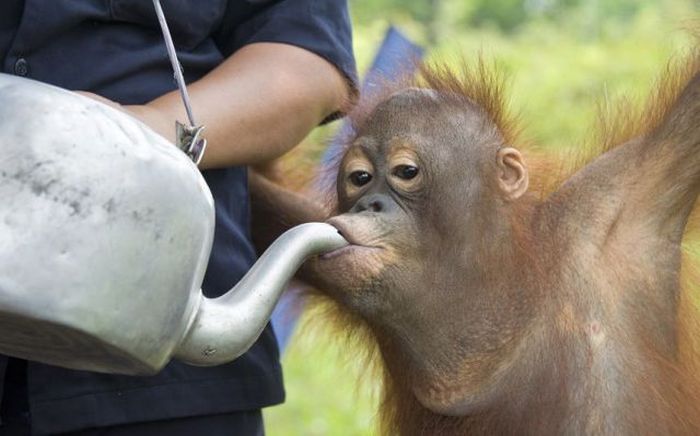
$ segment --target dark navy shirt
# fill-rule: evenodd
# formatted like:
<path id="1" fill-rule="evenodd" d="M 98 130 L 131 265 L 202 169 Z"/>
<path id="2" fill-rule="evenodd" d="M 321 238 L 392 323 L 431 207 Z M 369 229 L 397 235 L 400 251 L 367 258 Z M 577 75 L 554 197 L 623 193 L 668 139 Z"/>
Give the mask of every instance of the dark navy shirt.
<path id="1" fill-rule="evenodd" d="M 142 104 L 176 88 L 151 0 L 3 0 L 0 4 L 0 68 L 2 72 L 24 76 L 70 89 L 90 91 L 124 104 Z M 174 361 L 155 377 L 127 377 L 68 370 L 32 362 L 28 363 L 26 373 L 28 404 L 33 433 L 50 433 L 135 422 L 256 409 L 281 402 L 284 398 L 278 352 L 273 332 L 268 327 L 250 351 L 232 363 L 212 368 L 195 368 Z M 278 42 L 292 44 L 309 50 L 332 62 L 353 84 L 356 80 L 346 0 L 161 0 L 187 81 L 197 80 L 242 46 L 256 42 Z M 215 200 L 216 210 L 215 239 L 203 288 L 208 297 L 219 295 L 233 286 L 255 261 L 255 253 L 250 242 L 247 179 L 245 167 L 203 171 Z M 8 359 L 0 355 L 0 381 Z"/>

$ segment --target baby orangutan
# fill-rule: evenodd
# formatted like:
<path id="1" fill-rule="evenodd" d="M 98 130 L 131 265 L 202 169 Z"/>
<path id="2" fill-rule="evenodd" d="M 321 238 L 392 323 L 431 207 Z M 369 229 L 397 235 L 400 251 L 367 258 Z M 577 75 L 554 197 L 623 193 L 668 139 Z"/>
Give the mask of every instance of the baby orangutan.
<path id="1" fill-rule="evenodd" d="M 274 237 L 281 229 L 305 221 L 326 221 L 336 227 L 352 245 L 306 262 L 300 277 L 323 292 L 367 327 L 378 347 L 385 372 L 382 423 L 384 433 L 406 435 L 583 434 L 636 435 L 700 434 L 700 389 L 689 330 L 695 314 L 682 308 L 687 303 L 681 289 L 681 244 L 700 190 L 700 57 L 696 52 L 659 82 L 654 97 L 637 121 L 626 112 L 624 122 L 605 139 L 604 152 L 546 191 L 556 166 L 544 166 L 545 176 L 530 175 L 512 123 L 503 108 L 499 82 L 481 66 L 458 77 L 443 68 L 424 69 L 420 84 L 400 87 L 371 102 L 360 103 L 352 117 L 354 130 L 332 171 L 337 171 L 330 214 L 315 201 L 290 192 L 257 174 L 251 177 L 257 220 L 266 238 Z"/>

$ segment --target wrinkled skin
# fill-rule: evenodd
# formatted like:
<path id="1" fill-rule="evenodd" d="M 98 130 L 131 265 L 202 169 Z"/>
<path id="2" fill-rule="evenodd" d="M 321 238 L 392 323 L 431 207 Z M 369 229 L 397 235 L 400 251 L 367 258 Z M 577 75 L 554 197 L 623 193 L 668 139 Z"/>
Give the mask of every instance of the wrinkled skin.
<path id="1" fill-rule="evenodd" d="M 337 203 L 331 212 L 256 175 L 251 180 L 258 212 L 277 216 L 284 224 L 327 219 L 352 245 L 309 261 L 302 270 L 302 278 L 327 293 L 345 309 L 359 315 L 375 334 L 393 386 L 402 398 L 388 431 L 406 434 L 693 434 L 698 432 L 699 403 L 691 383 L 677 365 L 680 240 L 700 189 L 700 73 L 695 72 L 668 106 L 667 113 L 652 130 L 605 153 L 571 178 L 544 201 L 528 192 L 529 173 L 521 153 L 506 142 L 486 111 L 464 96 L 407 87 L 378 103 L 347 147 L 337 170 Z"/>

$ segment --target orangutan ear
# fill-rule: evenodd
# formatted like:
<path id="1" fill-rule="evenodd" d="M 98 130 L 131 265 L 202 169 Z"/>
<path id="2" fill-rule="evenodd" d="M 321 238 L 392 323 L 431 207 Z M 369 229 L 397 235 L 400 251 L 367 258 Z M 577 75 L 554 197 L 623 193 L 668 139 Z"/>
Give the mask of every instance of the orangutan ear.
<path id="1" fill-rule="evenodd" d="M 519 151 L 511 147 L 505 147 L 498 150 L 497 155 L 497 178 L 498 186 L 505 199 L 509 201 L 515 200 L 521 197 L 527 190 L 529 182 L 527 169 L 522 156 Z"/>

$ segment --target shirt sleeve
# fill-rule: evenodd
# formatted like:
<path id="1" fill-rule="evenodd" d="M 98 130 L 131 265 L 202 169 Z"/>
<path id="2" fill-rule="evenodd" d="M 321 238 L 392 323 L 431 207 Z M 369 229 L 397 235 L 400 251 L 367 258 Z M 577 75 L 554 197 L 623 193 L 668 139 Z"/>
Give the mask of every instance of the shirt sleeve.
<path id="1" fill-rule="evenodd" d="M 258 42 L 273 42 L 289 44 L 303 48 L 320 56 L 335 66 L 347 79 L 354 92 L 357 88 L 357 70 L 352 48 L 352 33 L 347 0 L 284 0 L 275 2 L 268 2 L 262 7 L 243 21 L 225 19 L 218 34 L 217 44 L 224 55 L 228 56 L 245 45 Z M 232 0 L 236 3 L 241 0 Z"/>

